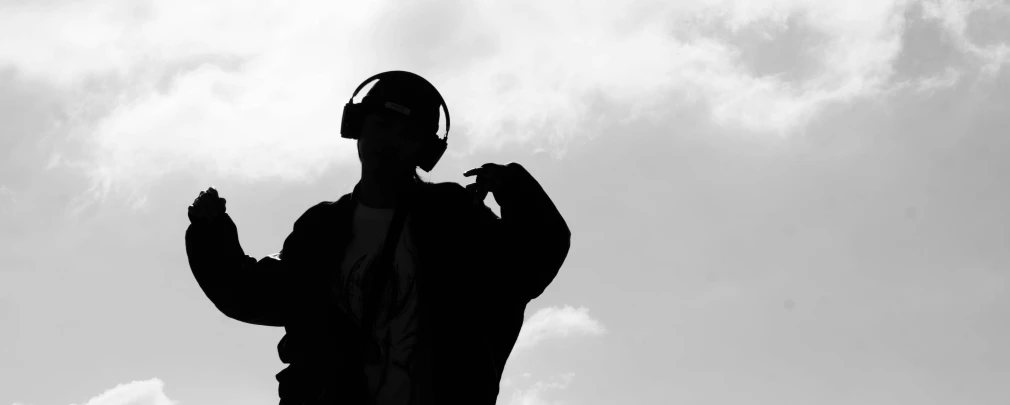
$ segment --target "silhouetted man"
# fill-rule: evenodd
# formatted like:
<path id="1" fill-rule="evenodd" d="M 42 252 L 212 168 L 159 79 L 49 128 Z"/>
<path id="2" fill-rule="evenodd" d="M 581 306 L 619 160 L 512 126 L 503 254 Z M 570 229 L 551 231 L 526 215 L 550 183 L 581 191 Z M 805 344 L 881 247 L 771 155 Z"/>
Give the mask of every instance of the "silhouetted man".
<path id="1" fill-rule="evenodd" d="M 235 224 L 225 212 L 225 202 L 212 187 L 199 195 L 189 209 L 190 224 L 185 237 L 190 266 L 203 291 L 223 314 L 245 323 L 286 328 L 286 334 L 277 347 L 281 361 L 289 365 L 277 375 L 281 405 L 326 404 L 495 404 L 503 368 L 520 331 L 527 302 L 539 296 L 555 277 L 570 248 L 570 232 L 563 218 L 537 181 L 520 164 L 487 164 L 464 173 L 477 179 L 465 188 L 457 183 L 428 183 L 421 180 L 415 169 L 431 170 L 444 151 L 448 136 L 443 139 L 437 135 L 440 108 L 445 112 L 447 134 L 450 122 L 447 107 L 435 88 L 420 76 L 397 70 L 374 76 L 360 85 L 354 95 L 368 83 L 378 80 L 359 105 L 349 101 L 342 118 L 341 136 L 356 140 L 362 175 L 352 191 L 333 202 L 322 202 L 310 208 L 297 220 L 280 253 L 259 259 L 246 255 L 240 245 Z M 490 191 L 501 208 L 501 219 L 482 202 Z"/>

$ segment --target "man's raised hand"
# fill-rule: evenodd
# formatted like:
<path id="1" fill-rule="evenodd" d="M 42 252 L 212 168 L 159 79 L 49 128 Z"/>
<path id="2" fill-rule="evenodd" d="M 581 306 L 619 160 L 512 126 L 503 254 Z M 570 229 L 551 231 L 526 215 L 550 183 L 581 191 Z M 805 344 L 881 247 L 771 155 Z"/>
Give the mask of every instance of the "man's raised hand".
<path id="1" fill-rule="evenodd" d="M 514 163 L 503 165 L 492 163 L 486 163 L 480 167 L 468 170 L 464 174 L 465 177 L 476 176 L 475 182 L 464 187 L 473 194 L 473 204 L 481 204 L 484 200 L 489 192 L 495 195 L 496 201 L 501 205 L 503 196 L 495 192 L 513 185 L 517 178 L 515 171 L 517 170 Z"/>
<path id="2" fill-rule="evenodd" d="M 188 215 L 191 223 L 202 222 L 209 222 L 213 221 L 225 213 L 226 209 L 226 199 L 219 197 L 217 190 L 210 186 L 206 191 L 201 191 L 192 204 L 188 209 Z"/>

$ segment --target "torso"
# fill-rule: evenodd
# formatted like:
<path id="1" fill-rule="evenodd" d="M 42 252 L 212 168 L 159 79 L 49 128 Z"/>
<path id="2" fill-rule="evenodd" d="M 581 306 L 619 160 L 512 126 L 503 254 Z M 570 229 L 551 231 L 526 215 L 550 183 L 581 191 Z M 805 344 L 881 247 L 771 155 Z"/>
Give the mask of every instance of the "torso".
<path id="1" fill-rule="evenodd" d="M 375 364 L 365 364 L 364 370 L 368 383 L 369 392 L 374 395 L 378 404 L 410 405 L 416 383 L 412 375 L 418 370 L 413 370 L 415 349 L 418 342 L 418 292 L 416 276 L 418 257 L 411 233 L 405 229 L 401 231 L 394 257 L 394 269 L 387 282 L 381 308 L 371 334 L 378 340 L 379 358 Z M 382 247 L 393 216 L 393 209 L 377 209 L 357 204 L 351 222 L 351 238 L 345 248 L 338 281 L 333 287 L 333 294 L 340 308 L 352 317 L 357 325 L 361 326 L 364 299 L 369 291 L 364 291 L 363 280 L 369 265 Z M 410 227 L 410 216 L 406 226 Z"/>

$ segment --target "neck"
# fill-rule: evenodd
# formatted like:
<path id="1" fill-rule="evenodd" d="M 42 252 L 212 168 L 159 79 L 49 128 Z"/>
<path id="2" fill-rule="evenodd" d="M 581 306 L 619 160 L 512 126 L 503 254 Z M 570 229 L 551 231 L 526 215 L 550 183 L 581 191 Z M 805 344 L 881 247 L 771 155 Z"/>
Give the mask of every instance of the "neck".
<path id="1" fill-rule="evenodd" d="M 407 191 L 413 186 L 414 180 L 410 173 L 393 176 L 363 170 L 358 185 L 358 191 L 356 194 L 358 201 L 367 206 L 375 208 L 394 208 L 399 197 Z"/>

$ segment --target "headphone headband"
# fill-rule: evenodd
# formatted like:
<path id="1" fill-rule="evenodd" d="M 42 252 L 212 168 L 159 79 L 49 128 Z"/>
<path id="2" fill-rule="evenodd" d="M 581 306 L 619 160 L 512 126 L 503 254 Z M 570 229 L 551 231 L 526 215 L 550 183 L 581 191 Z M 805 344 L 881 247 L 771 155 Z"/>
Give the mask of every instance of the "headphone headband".
<path id="1" fill-rule="evenodd" d="M 352 105 L 354 97 L 368 84 L 376 80 L 381 80 L 383 76 L 392 75 L 407 75 L 413 78 L 418 79 L 423 83 L 427 84 L 435 93 L 437 97 L 441 108 L 445 115 L 446 125 L 446 132 L 445 136 L 442 140 L 447 142 L 450 126 L 450 117 L 447 105 L 435 86 L 421 76 L 411 72 L 396 70 L 392 70 L 376 74 L 367 79 L 358 86 L 347 103 Z"/>
<path id="2" fill-rule="evenodd" d="M 450 128 L 450 117 L 447 105 L 439 92 L 432 84 L 422 77 L 414 73 L 403 71 L 388 71 L 374 75 L 363 82 L 356 88 L 349 101 L 345 104 L 341 121 L 341 137 L 349 139 L 358 139 L 363 120 L 369 110 L 375 107 L 373 102 L 370 106 L 353 103 L 354 97 L 368 84 L 376 80 L 380 80 L 385 76 L 399 75 L 408 77 L 418 82 L 427 84 L 437 97 L 441 108 L 445 115 L 446 134 L 444 138 L 437 138 L 437 127 L 434 132 L 435 139 L 429 139 L 422 142 L 422 150 L 419 156 L 418 167 L 429 173 L 447 149 L 447 141 Z M 410 110 L 407 106 L 402 106 L 387 99 L 384 107 L 409 116 Z"/>

